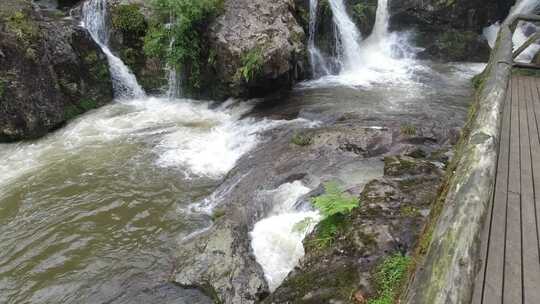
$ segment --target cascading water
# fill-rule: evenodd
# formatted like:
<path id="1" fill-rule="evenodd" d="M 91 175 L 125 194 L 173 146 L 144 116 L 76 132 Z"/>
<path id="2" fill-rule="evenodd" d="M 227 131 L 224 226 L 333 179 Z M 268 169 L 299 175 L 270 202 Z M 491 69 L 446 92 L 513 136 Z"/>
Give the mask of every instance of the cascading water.
<path id="1" fill-rule="evenodd" d="M 176 67 L 168 65 L 167 64 L 168 80 L 168 86 L 167 97 L 171 99 L 173 99 L 180 98 L 182 93 L 181 86 L 181 76 L 178 72 L 176 68 Z M 175 41 L 174 37 L 172 38 L 171 39 L 170 46 L 168 46 L 172 49 Z"/>
<path id="2" fill-rule="evenodd" d="M 121 59 L 114 55 L 108 47 L 107 7 L 107 0 L 89 0 L 84 3 L 82 11 L 84 27 L 88 30 L 94 40 L 101 48 L 107 57 L 112 78 L 113 85 L 116 97 L 123 98 L 135 98 L 144 97 L 145 93 L 138 83 L 135 77 Z"/>
<path id="3" fill-rule="evenodd" d="M 525 14 L 534 12 L 540 9 L 540 1 L 536 0 L 522 0 L 516 4 L 509 14 L 510 17 L 520 14 Z M 526 34 L 528 27 L 535 27 L 536 29 L 528 32 L 533 32 L 539 28 L 535 25 L 527 22 L 520 22 L 517 27 L 513 37 L 514 49 L 517 49 L 527 41 L 528 37 Z M 483 36 L 487 39 L 489 45 L 493 48 L 495 44 L 500 27 L 500 23 L 497 22 L 483 29 Z M 531 62 L 534 56 L 540 49 L 540 45 L 534 44 L 529 47 L 516 58 L 516 61 L 527 62 Z"/>
<path id="4" fill-rule="evenodd" d="M 337 28 L 341 44 L 340 50 L 342 57 L 342 67 L 341 72 L 350 72 L 358 70 L 358 65 L 359 63 L 358 58 L 361 51 L 360 43 L 362 38 L 361 34 L 347 13 L 345 4 L 343 0 L 328 0 L 333 14 L 333 20 Z"/>
<path id="5" fill-rule="evenodd" d="M 318 0 L 310 0 L 310 8 L 309 17 L 310 15 L 309 27 L 308 50 L 310 58 L 310 62 L 313 74 L 316 77 L 322 76 L 330 74 L 325 58 L 317 47 L 315 41 L 317 25 L 317 20 Z"/>
<path id="6" fill-rule="evenodd" d="M 323 84 L 360 85 L 369 85 L 374 82 L 389 81 L 405 82 L 409 80 L 411 70 L 418 66 L 412 59 L 417 50 L 408 44 L 408 33 L 389 33 L 389 19 L 388 0 L 378 0 L 376 19 L 372 33 L 368 38 L 362 41 L 362 36 L 356 25 L 347 13 L 347 7 L 343 0 L 328 0 L 333 16 L 336 37 L 335 38 L 337 54 L 337 60 L 341 68 L 338 75 L 332 75 L 321 78 Z M 313 69 L 317 70 L 320 61 L 317 56 L 322 56 L 315 45 L 315 35 L 317 11 L 317 1 L 311 0 L 310 5 L 310 32 L 309 43 L 311 59 Z M 329 73 L 315 74 L 315 76 L 325 75 Z M 322 83 L 317 80 L 311 83 Z"/>

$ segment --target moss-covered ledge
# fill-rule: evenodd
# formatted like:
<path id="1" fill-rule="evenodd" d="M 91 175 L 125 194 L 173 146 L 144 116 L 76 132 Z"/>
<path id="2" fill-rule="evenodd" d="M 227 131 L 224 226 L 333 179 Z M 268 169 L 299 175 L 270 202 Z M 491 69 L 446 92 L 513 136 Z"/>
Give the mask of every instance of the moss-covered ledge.
<path id="1" fill-rule="evenodd" d="M 439 205 L 434 207 L 432 213 L 431 226 L 425 228 L 424 239 L 420 241 L 415 262 L 417 268 L 413 270 L 406 291 L 402 297 L 401 303 L 416 304 L 444 304 L 455 303 L 470 304 L 472 296 L 475 280 L 481 266 L 479 258 L 481 233 L 493 192 L 498 153 L 502 108 L 512 68 L 512 34 L 510 27 L 513 22 L 512 18 L 505 21 L 502 25 L 496 45 L 492 52 L 487 68 L 475 82 L 478 90 L 476 100 L 472 107 L 470 119 L 466 126 L 454 160 L 455 166 L 450 173 L 448 179 L 439 199 Z"/>

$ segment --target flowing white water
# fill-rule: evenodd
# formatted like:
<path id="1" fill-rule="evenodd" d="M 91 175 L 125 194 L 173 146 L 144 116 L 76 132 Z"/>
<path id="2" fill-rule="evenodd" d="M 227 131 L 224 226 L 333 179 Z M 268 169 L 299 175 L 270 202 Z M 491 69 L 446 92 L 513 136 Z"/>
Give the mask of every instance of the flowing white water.
<path id="1" fill-rule="evenodd" d="M 323 55 L 317 47 L 315 41 L 317 26 L 317 20 L 318 0 L 310 0 L 309 23 L 309 28 L 308 49 L 313 75 L 316 77 L 318 77 L 330 74 L 330 71 L 327 65 L 326 60 Z"/>
<path id="2" fill-rule="evenodd" d="M 527 32 L 532 33 L 539 30 L 537 26 L 531 23 L 525 22 L 520 22 L 515 30 L 513 38 L 514 50 L 518 49 L 522 45 L 527 41 L 528 37 Z M 519 14 L 524 14 L 536 12 L 540 9 L 540 0 L 522 0 L 516 4 L 510 12 L 508 18 Z M 497 22 L 483 29 L 483 35 L 487 40 L 489 45 L 493 48 L 495 44 L 500 27 L 500 23 Z M 516 61 L 525 62 L 531 62 L 534 57 L 540 50 L 540 45 L 537 43 L 530 46 L 516 58 Z"/>
<path id="3" fill-rule="evenodd" d="M 116 56 L 112 53 L 108 46 L 109 39 L 109 35 L 107 23 L 107 0 L 89 0 L 84 3 L 82 9 L 83 21 L 83 25 L 89 32 L 94 40 L 101 48 L 107 57 L 112 78 L 115 95 L 118 98 L 137 98 L 144 97 L 145 93 L 138 83 L 136 78 L 126 65 Z"/>
<path id="4" fill-rule="evenodd" d="M 265 194 L 270 195 L 275 204 L 270 216 L 258 222 L 250 234 L 252 247 L 257 261 L 263 268 L 267 282 L 271 291 L 273 291 L 281 284 L 288 274 L 298 263 L 300 259 L 304 254 L 304 250 L 302 242 L 305 237 L 314 227 L 320 216 L 316 211 L 297 210 L 296 205 L 297 201 L 304 195 L 308 193 L 310 189 L 306 187 L 299 181 L 283 184 L 278 188 Z M 302 227 L 306 229 L 295 229 L 295 225 L 309 218 L 313 219 L 308 227 Z"/>
<path id="5" fill-rule="evenodd" d="M 376 82 L 409 82 L 412 70 L 420 68 L 413 59 L 417 49 L 408 44 L 408 33 L 388 33 L 389 21 L 388 0 L 379 0 L 373 32 L 367 39 L 363 40 L 358 29 L 348 14 L 343 0 L 329 0 L 336 29 L 336 48 L 338 52 L 338 60 L 341 64 L 341 72 L 337 75 L 332 75 L 313 81 L 307 85 L 328 85 L 367 86 Z M 313 13 L 310 17 L 315 18 L 317 14 Z M 311 9 L 315 7 L 313 1 Z M 313 19 L 310 23 L 317 23 Z"/>
<path id="6" fill-rule="evenodd" d="M 183 173 L 187 179 L 200 178 L 218 179 L 230 170 L 241 156 L 257 145 L 261 141 L 260 133 L 280 125 L 298 122 L 304 124 L 305 120 L 282 121 L 276 120 L 240 118 L 254 106 L 243 102 L 237 105 L 227 104 L 212 110 L 207 103 L 190 100 L 172 100 L 157 98 L 145 98 L 114 103 L 87 114 L 71 123 L 63 129 L 35 143 L 24 143 L 5 145 L 0 145 L 0 158 L 7 161 L 0 162 L 0 186 L 4 186 L 26 174 L 69 155 L 80 153 L 89 148 L 100 149 L 123 142 L 145 143 L 147 153 L 157 167 L 165 167 L 178 170 Z"/>
<path id="7" fill-rule="evenodd" d="M 360 53 L 360 44 L 362 37 L 354 22 L 351 19 L 348 14 L 343 0 L 328 0 L 333 14 L 333 20 L 336 25 L 340 37 L 342 57 L 343 57 L 342 68 L 342 72 L 350 72 L 358 70 L 360 62 L 358 62 L 358 57 Z"/>

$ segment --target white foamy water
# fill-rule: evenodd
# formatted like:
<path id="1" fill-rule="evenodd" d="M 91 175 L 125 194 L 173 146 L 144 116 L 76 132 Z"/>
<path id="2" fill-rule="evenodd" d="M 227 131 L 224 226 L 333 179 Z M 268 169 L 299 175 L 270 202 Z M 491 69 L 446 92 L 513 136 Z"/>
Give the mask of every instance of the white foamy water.
<path id="1" fill-rule="evenodd" d="M 369 37 L 363 41 L 360 32 L 350 17 L 342 0 L 329 0 L 337 30 L 338 37 L 336 38 L 337 48 L 340 53 L 339 57 L 342 66 L 339 75 L 330 75 L 308 82 L 307 86 L 331 86 L 335 85 L 354 86 L 368 86 L 374 83 L 387 82 L 411 82 L 411 74 L 422 67 L 414 61 L 415 52 L 419 51 L 408 43 L 409 33 L 388 33 L 389 21 L 388 0 L 379 0 L 376 15 L 376 19 L 373 31 Z"/>
<path id="2" fill-rule="evenodd" d="M 136 78 L 126 65 L 118 57 L 114 55 L 108 47 L 109 35 L 107 23 L 108 18 L 107 5 L 107 0 L 90 0 L 85 2 L 82 9 L 83 21 L 83 25 L 89 32 L 94 40 L 101 48 L 107 57 L 109 64 L 109 68 L 112 78 L 115 95 L 118 98 L 140 98 L 145 96 L 145 93 L 138 83 Z"/>
<path id="3" fill-rule="evenodd" d="M 191 123 L 200 127 L 195 130 L 191 129 L 187 133 L 185 129 L 179 129 L 165 135 L 157 148 L 160 152 L 159 165 L 165 167 L 184 167 L 189 168 L 189 172 L 196 176 L 206 176 L 212 178 L 218 178 L 232 169 L 238 159 L 247 152 L 254 148 L 260 141 L 260 133 L 286 123 L 307 122 L 306 120 L 300 119 L 290 121 L 262 119 L 256 120 L 251 118 L 241 119 L 239 118 L 252 108 L 248 103 L 241 103 L 231 107 L 225 104 L 216 110 L 196 109 L 188 116 L 196 119 Z"/>
<path id="4" fill-rule="evenodd" d="M 291 270 L 297 265 L 299 261 L 305 254 L 302 242 L 306 235 L 312 230 L 321 216 L 315 211 L 297 210 L 295 205 L 299 199 L 311 190 L 305 186 L 299 180 L 294 182 L 284 184 L 270 193 L 275 204 L 273 209 L 268 217 L 256 223 L 253 230 L 250 234 L 251 238 L 251 245 L 257 261 L 264 270 L 265 277 L 271 291 L 274 291 L 283 281 Z M 294 229 L 297 224 L 311 217 L 313 220 L 311 224 L 303 230 Z"/>
<path id="5" fill-rule="evenodd" d="M 534 33 L 535 31 L 539 30 L 537 26 L 531 23 L 525 22 L 519 22 L 519 23 L 514 33 L 513 40 L 514 50 L 516 50 L 528 40 L 528 36 L 526 32 Z M 536 0 L 522 0 L 514 6 L 508 17 L 514 16 L 518 14 L 523 14 L 532 13 L 540 9 L 540 1 Z M 500 28 L 500 23 L 497 22 L 483 29 L 483 34 L 492 49 L 495 45 Z M 540 50 L 540 45 L 537 43 L 530 46 L 519 55 L 515 60 L 517 61 L 529 63 Z M 530 26 L 531 30 L 527 30 Z"/>
<path id="6" fill-rule="evenodd" d="M 316 45 L 315 40 L 316 33 L 317 27 L 317 20 L 318 0 L 310 0 L 310 6 L 309 17 L 310 15 L 309 24 L 308 51 L 310 58 L 310 63 L 312 68 L 313 74 L 317 77 L 327 75 L 331 73 L 329 69 L 325 58 Z"/>
<path id="7" fill-rule="evenodd" d="M 0 145 L 0 186 L 8 184 L 25 175 L 57 162 L 61 162 L 66 156 L 91 151 L 106 150 L 109 145 L 125 144 L 144 145 L 140 153 L 153 160 L 156 166 L 177 169 L 188 177 L 201 177 L 220 178 L 231 169 L 239 158 L 253 148 L 262 140 L 260 132 L 288 123 L 299 123 L 306 124 L 305 120 L 282 121 L 247 118 L 240 118 L 254 105 L 246 103 L 233 104 L 229 103 L 212 110 L 207 103 L 184 99 L 172 100 L 161 98 L 145 98 L 114 103 L 90 112 L 71 122 L 68 126 L 35 142 Z"/>

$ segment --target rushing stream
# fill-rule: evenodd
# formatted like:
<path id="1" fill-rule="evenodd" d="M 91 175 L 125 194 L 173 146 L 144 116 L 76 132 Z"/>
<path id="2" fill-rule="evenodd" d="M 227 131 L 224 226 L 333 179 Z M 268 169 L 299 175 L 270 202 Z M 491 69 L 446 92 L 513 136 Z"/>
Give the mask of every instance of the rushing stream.
<path id="1" fill-rule="evenodd" d="M 324 77 L 300 84 L 287 98 L 268 103 L 231 101 L 218 105 L 212 103 L 185 99 L 146 97 L 132 73 L 107 47 L 104 0 L 90 0 L 84 4 L 84 24 L 108 56 L 118 101 L 83 115 L 56 132 L 36 141 L 0 145 L 0 303 L 212 303 L 196 290 L 187 290 L 168 283 L 175 263 L 173 258 L 182 239 L 211 225 L 211 219 L 203 204 L 215 196 L 214 192 L 241 157 L 247 155 L 270 135 L 274 128 L 303 128 L 324 125 L 340 115 L 354 113 L 364 118 L 366 125 L 377 127 L 380 120 L 395 120 L 397 124 L 415 121 L 433 122 L 433 128 L 460 128 L 464 123 L 471 95 L 470 78 L 481 70 L 483 65 L 461 64 L 438 64 L 412 60 L 404 36 L 387 32 L 386 0 L 381 0 L 373 35 L 362 41 L 358 30 L 345 12 L 342 0 L 330 0 L 343 49 L 343 69 L 338 75 L 330 75 L 325 68 L 319 69 Z M 277 286 L 303 254 L 301 234 L 290 234 L 292 224 L 307 216 L 318 217 L 312 210 L 295 210 L 296 199 L 310 190 L 297 182 L 284 185 L 271 193 L 278 198 L 270 215 L 257 224 L 251 233 L 253 249 L 273 289 Z M 324 66 L 324 59 L 310 39 L 311 63 Z M 343 178 L 367 179 L 367 172 L 345 172 Z M 367 163 L 379 175 L 379 160 Z M 374 67 L 373 60 L 383 63 Z"/>

